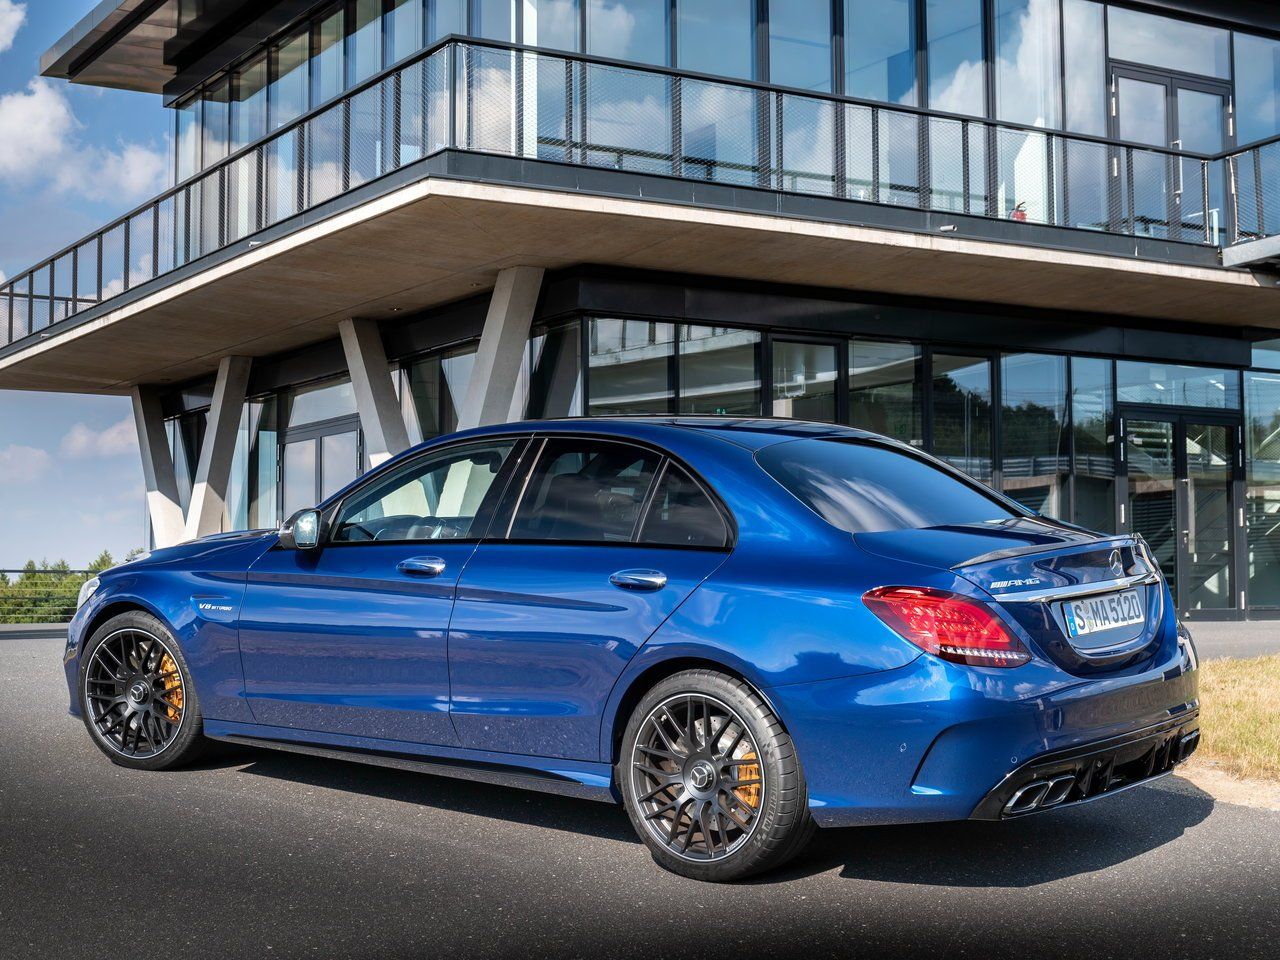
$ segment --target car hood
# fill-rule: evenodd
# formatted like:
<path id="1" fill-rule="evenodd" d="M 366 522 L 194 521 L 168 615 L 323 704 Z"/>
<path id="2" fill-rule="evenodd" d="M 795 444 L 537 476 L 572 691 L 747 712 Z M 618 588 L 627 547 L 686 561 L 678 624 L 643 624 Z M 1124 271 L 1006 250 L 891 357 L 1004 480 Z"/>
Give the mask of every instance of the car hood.
<path id="1" fill-rule="evenodd" d="M 124 572 L 131 569 L 208 555 L 212 552 L 221 552 L 226 548 L 258 542 L 266 543 L 275 540 L 278 535 L 277 530 L 252 530 L 213 534 L 170 547 L 156 549 L 132 561 L 128 561 L 116 567 L 112 568 L 110 572 Z"/>

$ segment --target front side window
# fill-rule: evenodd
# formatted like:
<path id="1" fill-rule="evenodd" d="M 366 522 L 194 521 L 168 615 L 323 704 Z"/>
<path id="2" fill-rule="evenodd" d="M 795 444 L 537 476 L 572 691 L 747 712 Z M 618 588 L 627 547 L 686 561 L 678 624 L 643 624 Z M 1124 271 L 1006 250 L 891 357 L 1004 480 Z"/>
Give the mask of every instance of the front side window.
<path id="1" fill-rule="evenodd" d="M 491 501 L 501 492 L 494 485 L 516 442 L 504 440 L 450 449 L 411 462 L 364 489 L 343 504 L 333 532 L 333 542 L 391 542 L 472 539 L 482 535 L 476 517 L 488 515 Z"/>
<path id="2" fill-rule="evenodd" d="M 623 443 L 585 439 L 556 439 L 548 442 L 531 477 L 514 518 L 510 533 L 510 539 L 610 543 L 632 543 L 638 520 L 661 458 L 655 453 Z"/>
<path id="3" fill-rule="evenodd" d="M 724 519 L 706 492 L 681 468 L 670 463 L 665 470 L 655 492 L 641 529 L 640 542 L 647 545 L 722 548 L 728 543 L 728 532 Z"/>
<path id="4" fill-rule="evenodd" d="M 931 463 L 919 455 L 873 443 L 824 439 L 803 439 L 770 446 L 757 454 L 757 461 L 766 472 L 822 519 L 848 533 L 869 533 L 1008 520 L 1020 516 L 994 496 Z"/>

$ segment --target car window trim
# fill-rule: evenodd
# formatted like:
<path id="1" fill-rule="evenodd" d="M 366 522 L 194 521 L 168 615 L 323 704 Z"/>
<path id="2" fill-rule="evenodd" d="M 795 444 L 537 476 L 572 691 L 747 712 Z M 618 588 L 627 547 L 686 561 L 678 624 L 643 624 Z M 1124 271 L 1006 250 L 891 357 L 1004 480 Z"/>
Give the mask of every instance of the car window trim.
<path id="1" fill-rule="evenodd" d="M 577 432 L 541 431 L 529 437 L 531 445 L 539 444 L 534 456 L 529 459 L 519 495 L 506 520 L 506 529 L 498 536 L 494 536 L 493 523 L 483 541 L 487 543 L 506 543 L 526 545 L 619 546 L 729 553 L 737 548 L 739 533 L 736 518 L 720 496 L 687 462 L 651 441 L 628 437 L 621 437 L 590 431 Z M 655 472 L 645 506 L 638 519 L 643 522 L 660 478 L 665 474 L 666 465 L 670 463 L 682 470 L 706 495 L 720 516 L 725 528 L 725 543 L 721 546 L 643 544 L 639 541 L 635 528 L 630 541 L 577 541 L 513 538 L 510 534 L 533 474 L 549 441 L 560 439 L 586 439 L 625 444 L 643 449 L 660 457 L 659 467 Z"/>
<path id="2" fill-rule="evenodd" d="M 329 540 L 323 545 L 327 548 L 344 548 L 366 546 L 398 546 L 443 543 L 464 545 L 481 543 L 487 536 L 497 516 L 513 475 L 519 467 L 519 461 L 530 442 L 528 435 L 500 434 L 491 436 L 463 438 L 427 449 L 397 465 L 396 469 L 406 469 L 423 460 L 458 448 L 496 443 L 511 442 L 513 447 L 494 482 L 495 486 L 501 484 L 496 503 L 487 520 L 484 533 L 471 537 L 430 540 L 407 539 L 354 541 Z M 323 513 L 325 521 L 332 529 L 347 503 L 382 479 L 381 470 L 372 472 L 358 485 Z"/>

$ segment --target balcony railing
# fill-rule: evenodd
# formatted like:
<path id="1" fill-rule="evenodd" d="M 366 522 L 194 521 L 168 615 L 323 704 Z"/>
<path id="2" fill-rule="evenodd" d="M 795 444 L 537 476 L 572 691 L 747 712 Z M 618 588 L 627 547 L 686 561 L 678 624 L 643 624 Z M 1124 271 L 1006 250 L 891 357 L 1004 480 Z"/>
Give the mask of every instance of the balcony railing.
<path id="1" fill-rule="evenodd" d="M 573 55 L 555 55 L 517 46 L 451 37 L 204 171 L 0 287 L 0 346 L 43 333 L 82 312 L 441 151 L 454 149 L 892 206 L 1219 247 L 1280 232 L 1280 141 L 1268 142 L 1234 154 L 1198 155 L 950 115 Z"/>

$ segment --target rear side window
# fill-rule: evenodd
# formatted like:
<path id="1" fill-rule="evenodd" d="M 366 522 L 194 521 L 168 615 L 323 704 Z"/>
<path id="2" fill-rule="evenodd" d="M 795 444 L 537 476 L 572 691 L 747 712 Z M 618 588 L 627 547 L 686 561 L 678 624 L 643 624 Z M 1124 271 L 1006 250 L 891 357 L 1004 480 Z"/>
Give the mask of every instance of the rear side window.
<path id="1" fill-rule="evenodd" d="M 828 439 L 803 439 L 770 446 L 756 454 L 759 465 L 804 504 L 833 526 L 851 533 L 867 533 L 1002 520 L 1022 516 L 979 487 L 942 470 L 922 458 L 878 444 Z"/>
<path id="2" fill-rule="evenodd" d="M 721 548 L 727 545 L 728 533 L 724 519 L 702 487 L 682 469 L 673 463 L 669 463 L 656 489 L 641 532 L 640 542 L 649 545 L 706 547 Z"/>
<path id="3" fill-rule="evenodd" d="M 591 542 L 632 542 L 641 512 L 661 458 L 657 454 L 628 444 L 587 439 L 552 439 L 546 445 L 521 500 L 511 528 L 510 539 Z"/>

